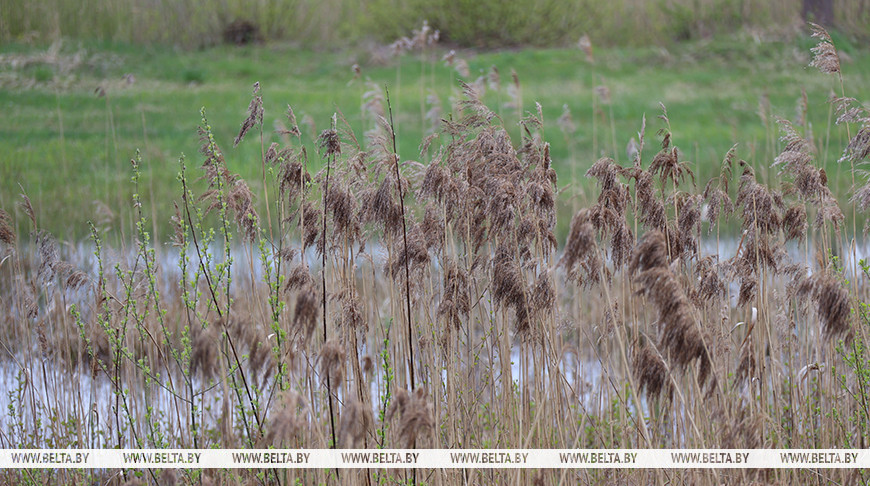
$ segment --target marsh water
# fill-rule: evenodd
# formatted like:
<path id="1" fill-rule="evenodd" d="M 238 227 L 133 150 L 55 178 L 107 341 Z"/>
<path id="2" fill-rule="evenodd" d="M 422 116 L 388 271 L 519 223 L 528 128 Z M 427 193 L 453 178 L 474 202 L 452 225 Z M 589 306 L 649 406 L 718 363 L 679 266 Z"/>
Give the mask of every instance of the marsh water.
<path id="1" fill-rule="evenodd" d="M 0 407 L 5 412 L 0 419 L 0 447 L 14 447 L 16 428 L 25 424 L 36 425 L 46 431 L 59 426 L 56 421 L 44 420 L 48 414 L 77 419 L 80 424 L 69 424 L 69 434 L 79 434 L 86 445 L 111 446 L 112 431 L 130 425 L 118 422 L 119 407 L 125 415 L 149 419 L 158 428 L 186 422 L 182 416 L 167 419 L 181 409 L 196 407 L 199 419 L 206 426 L 219 423 L 225 406 L 222 392 L 198 394 L 193 404 L 168 391 L 184 385 L 178 377 L 162 376 L 164 383 L 154 382 L 136 390 L 124 389 L 119 394 L 108 379 L 81 363 L 66 363 L 62 353 L 46 353 L 33 338 L 29 348 L 25 342 L 3 343 L 0 373 Z M 578 404 L 587 409 L 606 407 L 607 394 L 601 391 L 615 386 L 604 370 L 611 364 L 593 349 L 580 350 L 583 346 L 566 346 L 555 354 L 557 374 L 546 373 L 534 379 L 550 380 L 554 375 L 568 383 Z M 261 255 L 255 250 L 235 249 L 232 253 L 233 288 L 242 293 L 251 288 L 252 281 L 263 282 L 265 273 L 263 261 L 271 262 L 271 255 Z M 177 298 L 182 266 L 179 251 L 166 245 L 158 249 L 156 256 L 159 269 L 158 290 L 164 298 Z M 61 258 L 96 281 L 98 261 L 92 244 L 82 243 L 60 248 Z M 525 387 L 531 373 L 541 374 L 541 365 L 522 353 L 518 342 L 511 349 L 510 378 L 516 388 Z M 57 311 L 56 306 L 64 305 L 67 312 L 74 306 L 85 307 L 94 300 L 93 291 L 86 287 L 65 294 L 63 301 L 48 299 L 39 302 L 41 313 L 50 314 Z M 734 255 L 741 243 L 734 238 L 718 241 L 707 239 L 701 247 L 701 255 Z M 377 367 L 367 380 L 374 409 L 380 407 L 379 399 L 387 385 L 383 369 Z M 103 261 L 117 262 L 120 272 L 136 266 L 136 253 L 129 251 L 105 251 Z M 804 262 L 808 256 L 815 258 L 815 249 L 808 245 L 788 245 L 786 249 L 792 262 Z M 34 322 L 24 317 L 25 310 L 14 304 L 15 299 L 7 299 L 7 322 Z M 273 389 L 263 376 L 263 396 L 257 399 L 269 403 L 276 398 Z M 218 385 L 205 383 L 200 377 L 187 385 L 196 390 L 207 390 Z M 841 263 L 848 277 L 853 267 L 849 253 L 842 255 Z M 38 258 L 34 253 L 19 256 L 33 268 L 38 267 Z M 368 248 L 376 261 L 385 256 L 385 248 Z M 870 255 L 870 246 L 857 247 L 857 259 Z M 440 376 L 442 387 L 447 381 L 447 369 L 431 374 L 431 379 Z M 731 283 L 732 307 L 736 306 L 737 286 Z M 308 367 L 316 373 L 315 357 L 307 357 Z M 311 263 L 319 260 L 311 249 L 306 257 Z M 188 265 L 188 280 L 197 270 L 196 265 Z M 209 250 L 212 255 L 223 255 L 218 247 Z M 362 350 L 360 354 L 377 354 L 380 350 Z M 163 430 L 171 437 L 181 431 Z M 312 264 L 312 273 L 319 273 L 319 266 Z M 502 378 L 493 378 L 492 384 L 496 387 Z M 52 434 L 64 433 L 58 430 L 50 430 Z M 524 364 L 535 369 L 523 369 Z M 386 309 L 389 302 L 381 302 Z"/>

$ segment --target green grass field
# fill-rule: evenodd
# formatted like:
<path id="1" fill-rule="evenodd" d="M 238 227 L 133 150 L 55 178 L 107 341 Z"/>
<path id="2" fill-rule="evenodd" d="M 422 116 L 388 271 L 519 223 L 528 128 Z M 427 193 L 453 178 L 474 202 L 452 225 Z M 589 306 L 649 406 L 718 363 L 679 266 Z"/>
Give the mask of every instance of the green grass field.
<path id="1" fill-rule="evenodd" d="M 130 233 L 130 157 L 142 150 L 146 207 L 156 208 L 158 240 L 164 236 L 171 203 L 181 191 L 175 181 L 179 155 L 186 154 L 189 166 L 199 166 L 197 127 L 202 106 L 232 169 L 245 177 L 258 194 L 260 184 L 260 143 L 251 135 L 236 149 L 231 144 L 246 113 L 253 83 L 259 80 L 265 104 L 265 147 L 281 138 L 273 131 L 292 104 L 315 165 L 319 163 L 312 140 L 327 126 L 333 113 L 339 110 L 362 142 L 374 119 L 362 109 L 366 92 L 388 86 L 392 98 L 401 157 L 416 160 L 423 132 L 435 128 L 424 116 L 436 104 L 445 118 L 451 111 L 451 102 L 460 98 L 459 79 L 470 83 L 498 68 L 501 88 L 489 85 L 483 100 L 497 111 L 518 145 L 520 139 L 519 116 L 541 104 L 545 121 L 544 137 L 550 144 L 560 186 L 586 187 L 585 171 L 602 155 L 627 165 L 626 144 L 639 131 L 644 114 L 647 120 L 647 153 L 652 154 L 659 139 L 651 137 L 661 127 L 659 102 L 666 104 L 675 142 L 698 175 L 698 185 L 703 186 L 731 146 L 738 143 L 737 156 L 752 163 L 763 178 L 777 152 L 778 137 L 775 116 L 799 122 L 801 92 L 807 92 L 807 125 L 830 175 L 836 194 L 847 199 L 850 180 L 835 164 L 847 136 L 841 127 L 832 126 L 828 97 L 840 87 L 835 78 L 808 67 L 813 40 L 807 37 L 792 41 L 754 39 L 743 34 L 671 47 L 595 49 L 592 64 L 580 49 L 517 50 L 457 53 L 468 62 L 469 74 L 464 77 L 440 60 L 448 50 L 439 48 L 387 59 L 363 49 L 320 53 L 278 44 L 185 51 L 168 48 L 70 42 L 48 46 L 5 44 L 0 49 L 0 206 L 16 212 L 19 234 L 27 234 L 23 213 L 14 209 L 23 187 L 37 209 L 40 226 L 70 241 L 86 236 L 88 219 Z M 865 49 L 835 35 L 836 44 L 843 57 L 847 96 L 870 99 L 870 56 Z M 522 112 L 511 106 L 511 70 L 516 72 L 521 88 Z M 577 131 L 566 133 L 557 122 L 567 106 Z M 360 64 L 362 75 L 355 80 L 352 65 Z M 601 96 L 600 85 L 609 90 L 609 104 Z M 562 205 L 571 205 L 569 197 L 559 197 Z"/>

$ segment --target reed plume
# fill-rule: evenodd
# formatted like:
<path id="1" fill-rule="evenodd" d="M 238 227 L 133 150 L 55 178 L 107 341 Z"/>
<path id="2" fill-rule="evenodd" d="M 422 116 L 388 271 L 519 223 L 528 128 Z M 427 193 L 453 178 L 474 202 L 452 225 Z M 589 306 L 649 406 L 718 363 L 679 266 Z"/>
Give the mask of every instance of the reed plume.
<path id="1" fill-rule="evenodd" d="M 843 334 L 847 334 L 850 329 L 849 323 L 851 315 L 851 300 L 848 292 L 840 278 L 833 274 L 825 272 L 814 276 L 812 297 L 817 306 L 818 314 L 821 320 L 824 336 L 828 339 L 835 339 Z"/>
<path id="2" fill-rule="evenodd" d="M 584 209 L 577 213 L 572 220 L 567 241 L 563 253 L 558 265 L 565 267 L 569 279 L 577 283 L 590 286 L 599 282 L 605 269 L 603 262 L 599 254 L 594 225 L 591 220 L 591 211 Z M 581 273 L 585 273 L 585 278 Z"/>
<path id="3" fill-rule="evenodd" d="M 389 422 L 399 416 L 398 430 L 405 447 L 412 447 L 417 444 L 418 438 L 424 433 L 431 432 L 435 425 L 432 406 L 425 391 L 421 388 L 409 393 L 403 389 L 399 390 L 385 415 L 385 420 Z"/>
<path id="4" fill-rule="evenodd" d="M 253 85 L 253 97 L 248 108 L 248 116 L 243 122 L 239 132 L 239 133 L 234 140 L 233 146 L 238 146 L 250 129 L 257 125 L 262 126 L 264 114 L 263 102 L 262 97 L 259 95 L 260 87 L 259 81 Z"/>
<path id="5" fill-rule="evenodd" d="M 829 74 L 840 74 L 840 59 L 838 54 L 827 31 L 820 25 L 810 22 L 812 33 L 812 37 L 819 39 L 819 43 L 811 49 L 813 56 L 810 66 L 818 68 L 822 73 Z"/>
<path id="6" fill-rule="evenodd" d="M 342 346 L 336 338 L 326 341 L 322 347 L 318 358 L 320 375 L 325 383 L 328 379 L 330 383 L 340 383 L 344 376 L 345 364 L 344 355 L 345 351 L 344 346 Z"/>
<path id="7" fill-rule="evenodd" d="M 635 179 L 635 188 L 637 200 L 637 209 L 640 213 L 638 218 L 643 225 L 648 230 L 656 230 L 666 231 L 667 225 L 667 217 L 663 201 L 656 194 L 653 182 L 653 175 L 650 171 L 637 169 L 633 175 Z"/>
<path id="8" fill-rule="evenodd" d="M 217 376 L 220 366 L 218 353 L 219 343 L 219 325 L 213 323 L 207 327 L 195 326 L 191 329 L 192 343 L 192 354 L 190 360 L 190 366 L 191 374 L 195 376 L 198 374 L 208 381 Z"/>
<path id="9" fill-rule="evenodd" d="M 702 196 L 707 208 L 704 218 L 709 224 L 708 230 L 708 234 L 712 233 L 714 225 L 719 223 L 721 217 L 727 218 L 734 212 L 734 205 L 729 194 L 729 187 L 732 176 L 733 162 L 735 158 L 737 145 L 735 144 L 728 151 L 720 167 L 720 172 L 718 177 L 711 179 L 705 187 L 704 191 Z"/>
<path id="10" fill-rule="evenodd" d="M 591 220 L 597 231 L 610 234 L 611 259 L 616 267 L 620 267 L 628 261 L 634 242 L 634 236 L 626 219 L 627 209 L 631 202 L 628 185 L 619 182 L 618 176 L 630 173 L 618 165 L 610 158 L 601 158 L 586 173 L 586 177 L 594 177 L 598 182 L 600 191 L 597 203 L 590 208 L 591 214 Z"/>
<path id="11" fill-rule="evenodd" d="M 262 446 L 272 446 L 276 448 L 284 448 L 295 445 L 297 438 L 307 425 L 304 416 L 300 414 L 300 410 L 305 408 L 302 398 L 295 392 L 288 390 L 277 396 L 271 411 L 271 415 L 264 438 Z"/>
<path id="12" fill-rule="evenodd" d="M 342 448 L 357 448 L 364 447 L 367 433 L 373 428 L 374 422 L 373 416 L 371 408 L 357 399 L 353 399 L 343 408 L 340 425 L 339 443 Z"/>
<path id="13" fill-rule="evenodd" d="M 820 202 L 825 187 L 822 183 L 821 172 L 812 165 L 813 155 L 813 149 L 811 143 L 802 137 L 788 120 L 777 119 L 782 133 L 781 140 L 786 144 L 784 150 L 774 159 L 773 167 L 780 166 L 780 175 L 787 173 L 793 177 L 794 188 L 804 201 L 815 203 Z"/>
<path id="14" fill-rule="evenodd" d="M 647 397 L 658 398 L 664 393 L 666 398 L 671 398 L 673 391 L 671 382 L 668 376 L 668 367 L 660 355 L 653 347 L 646 336 L 641 335 L 635 343 L 632 352 L 632 372 L 638 384 L 638 388 L 646 393 Z"/>
<path id="15" fill-rule="evenodd" d="M 516 330 L 520 333 L 526 332 L 530 329 L 529 308 L 524 281 L 520 267 L 511 248 L 503 243 L 497 248 L 493 262 L 492 293 L 496 303 L 510 307 L 514 309 Z"/>
<path id="16" fill-rule="evenodd" d="M 300 289 L 296 296 L 293 320 L 293 327 L 296 331 L 303 341 L 308 341 L 314 333 L 320 316 L 320 301 L 319 292 L 314 285 L 309 274 L 308 281 L 301 285 Z"/>
<path id="17" fill-rule="evenodd" d="M 437 313 L 445 318 L 448 324 L 448 330 L 459 330 L 462 324 L 468 317 L 471 307 L 468 292 L 468 278 L 464 270 L 452 260 L 448 260 L 445 264 L 444 278 L 443 287 L 444 289 Z"/>
<path id="18" fill-rule="evenodd" d="M 763 235 L 773 235 L 780 229 L 781 223 L 780 211 L 784 208 L 784 202 L 781 194 L 766 187 L 756 181 L 754 169 L 746 162 L 741 160 L 739 165 L 744 169 L 740 179 L 738 194 L 735 204 L 742 208 L 742 222 L 743 230 L 759 237 Z"/>
<path id="19" fill-rule="evenodd" d="M 1 209 L 0 210 L 0 242 L 10 247 L 14 246 L 16 239 L 16 235 L 13 229 L 13 224 L 11 218 L 8 213 Z"/>
<path id="20" fill-rule="evenodd" d="M 32 228 L 34 232 L 36 231 L 38 226 L 35 211 L 31 202 L 30 198 L 24 193 L 22 188 L 22 193 L 20 194 L 22 201 L 18 204 L 22 209 L 31 222 Z"/>
<path id="21" fill-rule="evenodd" d="M 682 286 L 671 271 L 667 256 L 667 245 L 664 234 L 659 231 L 652 231 L 645 234 L 634 250 L 629 268 L 638 287 L 637 293 L 648 298 L 658 311 L 658 322 L 660 347 L 668 358 L 681 369 L 686 370 L 697 360 L 699 364 L 698 379 L 702 385 L 712 374 L 712 362 L 691 305 Z"/>

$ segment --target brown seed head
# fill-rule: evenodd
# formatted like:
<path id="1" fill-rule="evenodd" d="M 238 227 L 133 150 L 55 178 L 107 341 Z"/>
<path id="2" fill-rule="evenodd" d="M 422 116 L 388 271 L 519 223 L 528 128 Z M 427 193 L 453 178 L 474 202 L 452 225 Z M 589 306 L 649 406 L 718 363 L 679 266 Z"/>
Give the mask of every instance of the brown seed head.
<path id="1" fill-rule="evenodd" d="M 256 82 L 253 87 L 253 93 L 254 95 L 248 107 L 248 116 L 243 122 L 239 133 L 234 141 L 234 146 L 236 146 L 241 142 L 248 131 L 256 125 L 260 125 L 262 128 L 264 112 L 262 97 L 259 94 L 260 87 L 258 82 Z"/>
<path id="2" fill-rule="evenodd" d="M 667 221 L 665 209 L 661 199 L 657 197 L 654 186 L 652 173 L 648 171 L 642 170 L 637 173 L 636 178 L 637 209 L 641 210 L 639 219 L 647 230 L 665 230 Z"/>
<path id="3" fill-rule="evenodd" d="M 673 364 L 682 369 L 688 369 L 696 359 L 699 364 L 699 380 L 703 385 L 712 372 L 712 363 L 708 354 L 690 302 L 685 291 L 667 263 L 666 241 L 662 232 L 649 232 L 635 248 L 630 268 L 638 288 L 638 293 L 646 296 L 658 311 L 660 342 L 659 346 Z"/>
<path id="4" fill-rule="evenodd" d="M 656 268 L 667 268 L 669 264 L 665 237 L 662 231 L 649 231 L 645 234 L 635 247 L 629 266 L 629 272 L 634 273 Z"/>
<path id="5" fill-rule="evenodd" d="M 368 322 L 365 318 L 362 311 L 362 304 L 358 293 L 353 290 L 347 290 L 342 300 L 341 315 L 341 325 L 349 327 L 352 329 L 364 332 L 368 329 Z"/>
<path id="6" fill-rule="evenodd" d="M 294 440 L 297 436 L 306 426 L 304 415 L 300 415 L 300 408 L 303 408 L 302 400 L 298 394 L 292 391 L 288 390 L 281 393 L 275 402 L 270 419 L 267 425 L 267 432 L 264 438 L 265 442 L 264 446 L 269 445 L 279 448 L 294 444 Z"/>
<path id="7" fill-rule="evenodd" d="M 191 327 L 192 341 L 192 351 L 190 364 L 191 368 L 191 374 L 201 373 L 201 376 L 208 382 L 217 375 L 219 368 L 218 355 L 219 345 L 218 341 L 220 333 L 219 328 L 219 323 L 213 323 L 204 329 L 198 325 Z"/>
<path id="8" fill-rule="evenodd" d="M 822 322 L 825 338 L 834 339 L 850 330 L 849 321 L 851 313 L 850 297 L 848 292 L 839 278 L 832 274 L 827 272 L 814 278 L 814 290 L 813 297 L 818 306 L 818 312 Z"/>
<path id="9" fill-rule="evenodd" d="M 810 22 L 810 25 L 813 31 L 812 37 L 820 39 L 819 43 L 811 49 L 813 56 L 810 66 L 818 68 L 822 73 L 829 74 L 835 74 L 840 73 L 840 59 L 829 35 L 825 29 L 817 24 Z"/>
<path id="10" fill-rule="evenodd" d="M 341 144 L 337 130 L 334 128 L 336 116 L 333 116 L 333 128 L 322 131 L 318 139 L 318 145 L 323 152 L 324 156 L 328 157 L 333 156 L 341 156 Z"/>
<path id="11" fill-rule="evenodd" d="M 743 343 L 741 347 L 736 374 L 738 380 L 750 380 L 757 376 L 757 361 L 753 347 L 753 341 L 750 335 Z"/>
<path id="12" fill-rule="evenodd" d="M 308 341 L 316 328 L 318 321 L 320 310 L 320 300 L 316 289 L 312 283 L 303 287 L 301 291 L 297 294 L 295 306 L 293 324 L 297 335 L 304 341 Z"/>
<path id="13" fill-rule="evenodd" d="M 363 219 L 367 222 L 373 222 L 383 226 L 385 234 L 392 235 L 397 235 L 402 228 L 402 215 L 401 208 L 396 199 L 396 191 L 394 191 L 395 179 L 390 176 L 385 176 L 376 192 L 367 194 L 363 197 L 362 206 Z"/>
<path id="14" fill-rule="evenodd" d="M 296 117 L 292 108 L 289 104 L 288 106 L 286 115 L 288 120 L 289 130 L 287 130 L 287 134 L 297 137 L 301 137 L 301 132 L 298 126 Z"/>
<path id="15" fill-rule="evenodd" d="M 16 236 L 12 226 L 12 222 L 8 213 L 0 209 L 0 242 L 10 247 L 14 246 L 16 240 Z"/>
<path id="16" fill-rule="evenodd" d="M 551 275 L 547 272 L 542 272 L 538 277 L 529 292 L 532 310 L 536 313 L 545 313 L 553 309 L 555 305 L 556 298 L 554 286 Z"/>
<path id="17" fill-rule="evenodd" d="M 744 161 L 739 161 L 744 170 L 741 176 L 737 199 L 735 204 L 742 207 L 743 230 L 753 234 L 757 231 L 761 234 L 775 234 L 779 229 L 781 225 L 780 215 L 778 210 L 782 210 L 784 206 L 782 195 L 756 182 L 754 170 Z"/>
<path id="18" fill-rule="evenodd" d="M 314 286 L 314 281 L 306 266 L 302 264 L 297 264 L 292 268 L 287 276 L 287 281 L 285 286 L 285 290 L 290 291 L 304 289 L 309 286 Z"/>
<path id="19" fill-rule="evenodd" d="M 76 290 L 83 287 L 90 282 L 89 276 L 81 271 L 76 270 L 69 272 L 65 284 L 65 288 L 72 290 Z"/>
<path id="20" fill-rule="evenodd" d="M 591 220 L 593 213 L 586 208 L 576 213 L 572 220 L 567 241 L 559 264 L 567 270 L 569 279 L 589 285 L 599 282 L 602 275 L 603 265 L 599 253 L 594 226 Z M 580 273 L 582 269 L 588 277 L 582 280 Z"/>
<path id="21" fill-rule="evenodd" d="M 680 154 L 676 147 L 664 148 L 654 158 L 648 170 L 653 174 L 658 174 L 663 185 L 665 181 L 670 180 L 677 184 L 683 181 L 687 175 L 691 177 L 693 185 L 695 180 L 694 173 L 689 167 L 689 163 L 685 161 L 679 161 Z M 669 132 L 666 136 L 666 141 L 669 137 Z"/>
<path id="22" fill-rule="evenodd" d="M 341 415 L 340 429 L 338 440 L 340 447 L 345 448 L 358 448 L 364 446 L 367 432 L 373 428 L 374 421 L 371 407 L 356 399 L 352 399 L 344 408 Z"/>
<path id="23" fill-rule="evenodd" d="M 34 231 L 36 231 L 37 225 L 35 213 L 34 209 L 29 198 L 26 194 L 22 193 L 20 195 L 23 200 L 19 203 L 23 210 L 30 220 Z"/>
<path id="24" fill-rule="evenodd" d="M 274 142 L 269 146 L 266 152 L 264 158 L 265 162 L 270 165 L 276 164 L 279 160 L 278 143 Z"/>
<path id="25" fill-rule="evenodd" d="M 738 296 L 738 307 L 742 307 L 754 301 L 756 296 L 757 278 L 754 273 L 741 276 L 741 283 Z"/>
<path id="26" fill-rule="evenodd" d="M 825 228 L 832 225 L 834 229 L 839 235 L 840 228 L 845 221 L 845 217 L 836 198 L 828 187 L 822 187 L 821 192 L 819 205 L 814 224 L 815 229 Z"/>
<path id="27" fill-rule="evenodd" d="M 802 241 L 805 237 L 807 232 L 808 226 L 806 208 L 803 204 L 795 204 L 786 211 L 783 217 L 782 225 L 786 240 L 793 240 Z"/>
<path id="28" fill-rule="evenodd" d="M 834 97 L 828 101 L 834 105 L 837 118 L 835 123 L 838 125 L 845 123 L 856 123 L 866 127 L 870 121 L 870 114 L 855 98 L 847 97 Z"/>
<path id="29" fill-rule="evenodd" d="M 357 217 L 357 204 L 355 199 L 343 184 L 338 181 L 330 185 L 326 198 L 326 205 L 329 211 L 331 212 L 335 230 L 333 233 L 333 239 L 347 238 L 351 243 L 360 237 L 360 228 L 359 221 Z"/>
<path id="30" fill-rule="evenodd" d="M 333 338 L 325 342 L 319 355 L 320 373 L 325 383 L 327 375 L 333 384 L 338 383 L 342 380 L 345 366 L 344 353 L 344 348 L 337 339 Z"/>
<path id="31" fill-rule="evenodd" d="M 438 308 L 438 315 L 446 318 L 448 325 L 448 329 L 460 329 L 464 320 L 466 320 L 470 311 L 470 299 L 468 293 L 468 280 L 465 271 L 461 268 L 452 259 L 445 262 L 444 283 L 444 288 L 441 302 Z"/>
<path id="32" fill-rule="evenodd" d="M 306 201 L 303 205 L 304 220 L 300 218 L 299 224 L 303 225 L 303 247 L 306 249 L 317 242 L 321 227 L 320 222 L 322 219 L 322 213 L 320 208 L 314 206 L 314 203 L 310 201 Z"/>
<path id="33" fill-rule="evenodd" d="M 407 236 L 407 246 L 402 245 L 391 261 L 387 262 L 385 269 L 393 278 L 403 282 L 406 277 L 406 264 L 407 266 L 407 276 L 411 279 L 410 283 L 413 290 L 417 288 L 422 281 L 422 275 L 425 268 L 430 263 L 430 255 L 426 245 L 426 241 L 419 223 L 409 229 Z"/>
<path id="34" fill-rule="evenodd" d="M 45 231 L 39 231 L 36 236 L 36 241 L 40 263 L 37 276 L 40 282 L 44 285 L 51 283 L 54 279 L 59 269 L 60 260 L 57 242 L 51 234 Z"/>
<path id="35" fill-rule="evenodd" d="M 698 276 L 698 294 L 699 298 L 705 301 L 711 301 L 725 296 L 726 289 L 724 283 L 720 277 L 718 265 L 714 256 L 706 256 L 699 261 L 697 266 Z"/>
<path id="36" fill-rule="evenodd" d="M 679 197 L 677 206 L 679 215 L 678 220 L 678 233 L 680 245 L 683 251 L 684 258 L 696 254 L 696 235 L 700 233 L 701 207 L 702 197 L 699 195 L 687 195 L 684 197 Z"/>
<path id="37" fill-rule="evenodd" d="M 492 290 L 494 300 L 500 305 L 504 305 L 514 308 L 516 317 L 516 324 L 517 332 L 525 332 L 529 330 L 529 310 L 525 292 L 525 285 L 521 270 L 515 258 L 514 253 L 508 245 L 504 243 L 497 248 L 493 264 Z"/>
<path id="38" fill-rule="evenodd" d="M 232 186 L 228 195 L 228 205 L 230 209 L 234 213 L 236 222 L 240 231 L 249 242 L 256 241 L 259 231 L 259 217 L 253 205 L 253 194 L 245 181 L 238 179 Z"/>
<path id="39" fill-rule="evenodd" d="M 708 234 L 712 233 L 715 224 L 719 222 L 721 216 L 726 218 L 732 214 L 734 210 L 734 205 L 730 197 L 726 191 L 722 189 L 720 185 L 713 186 L 714 179 L 711 179 L 705 189 L 703 196 L 707 210 L 703 218 L 709 223 Z"/>
<path id="40" fill-rule="evenodd" d="M 870 206 L 870 182 L 858 189 L 850 200 L 850 202 L 857 205 L 861 210 L 866 211 Z"/>
<path id="41" fill-rule="evenodd" d="M 849 142 L 844 150 L 843 156 L 840 161 L 848 160 L 854 163 L 860 163 L 870 157 L 870 121 L 865 121 L 864 125 Z"/>
<path id="42" fill-rule="evenodd" d="M 363 372 L 367 374 L 371 373 L 374 368 L 374 361 L 372 357 L 367 355 L 362 358 L 362 368 Z"/>
<path id="43" fill-rule="evenodd" d="M 425 209 L 423 220 L 419 224 L 426 247 L 428 251 L 436 252 L 442 248 L 445 238 L 445 227 L 440 208 L 435 204 L 430 202 Z"/>
<path id="44" fill-rule="evenodd" d="M 394 401 L 388 409 L 384 419 L 391 422 L 398 412 L 401 416 L 399 427 L 400 435 L 407 447 L 414 447 L 422 432 L 431 432 L 435 424 L 433 406 L 429 403 L 427 393 L 422 388 L 418 388 L 411 394 L 404 390 L 400 390 L 396 393 Z"/>
<path id="45" fill-rule="evenodd" d="M 638 384 L 639 389 L 645 391 L 648 398 L 656 398 L 661 397 L 663 391 L 666 391 L 666 397 L 670 397 L 673 391 L 671 382 L 668 378 L 668 368 L 661 356 L 645 336 L 641 335 L 635 344 L 632 353 L 632 372 Z"/>

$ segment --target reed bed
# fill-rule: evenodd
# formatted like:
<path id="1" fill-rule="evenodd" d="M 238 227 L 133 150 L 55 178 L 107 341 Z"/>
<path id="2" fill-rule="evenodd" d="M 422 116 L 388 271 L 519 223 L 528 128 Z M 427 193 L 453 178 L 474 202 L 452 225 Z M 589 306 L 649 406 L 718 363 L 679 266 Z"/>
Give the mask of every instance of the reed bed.
<path id="1" fill-rule="evenodd" d="M 556 238 L 557 202 L 565 191 L 552 166 L 540 106 L 522 116 L 518 140 L 472 85 L 462 84 L 462 101 L 420 145 L 419 161 L 398 158 L 389 92 L 371 94 L 377 117 L 361 139 L 338 112 L 309 154 L 292 108 L 287 108 L 282 143 L 264 143 L 264 104 L 258 84 L 234 144 L 260 144 L 262 194 L 230 170 L 203 110 L 197 162 L 180 157 L 172 241 L 152 242 L 148 209 L 139 200 L 143 159 L 131 158 L 131 200 L 137 229 L 126 248 L 108 249 L 98 227 L 79 249 L 65 247 L 39 226 L 39 212 L 22 193 L 20 211 L 33 229 L 29 239 L 15 234 L 10 208 L 0 212 L 0 314 L 6 388 L 0 447 L 171 448 L 862 448 L 868 445 L 867 288 L 870 266 L 857 255 L 864 245 L 856 214 L 870 206 L 860 167 L 870 153 L 870 116 L 842 85 L 835 101 L 836 121 L 849 135 L 842 162 L 855 180 L 851 209 L 841 210 L 801 126 L 780 120 L 782 150 L 772 163 L 779 180 L 764 184 L 755 173 L 770 162 L 737 160 L 735 147 L 724 155 L 716 178 L 698 182 L 672 134 L 665 106 L 651 129 L 644 118 L 626 166 L 601 157 L 584 174 L 597 181 L 597 193 L 573 215 L 565 242 Z M 5 482 L 133 484 L 480 484 L 857 482 L 867 480 L 861 470 L 535 471 L 435 470 L 1 471 Z M 813 66 L 840 77 L 839 57 L 827 33 L 817 26 Z"/>

